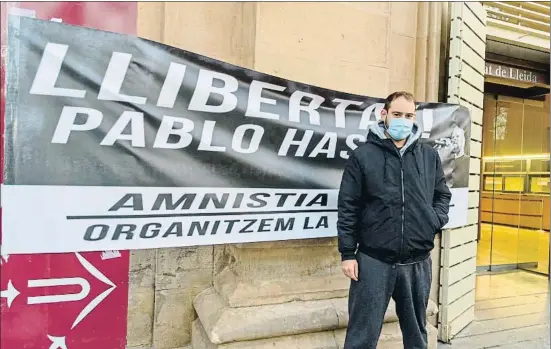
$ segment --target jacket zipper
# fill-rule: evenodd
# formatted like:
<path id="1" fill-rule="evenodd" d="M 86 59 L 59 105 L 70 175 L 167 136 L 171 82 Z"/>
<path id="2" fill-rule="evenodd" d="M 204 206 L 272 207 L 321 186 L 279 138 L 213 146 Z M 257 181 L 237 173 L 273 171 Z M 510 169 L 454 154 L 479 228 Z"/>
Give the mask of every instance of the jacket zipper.
<path id="1" fill-rule="evenodd" d="M 401 192 L 402 196 L 401 225 L 401 241 L 399 257 L 399 258 L 401 262 L 403 252 L 404 236 L 404 232 L 405 210 L 405 203 L 404 182 L 403 161 L 402 157 L 400 157 L 401 173 Z"/>
<path id="2" fill-rule="evenodd" d="M 400 246 L 399 257 L 400 263 L 401 261 L 403 252 L 404 236 L 404 232 L 405 210 L 405 201 L 404 182 L 403 161 L 403 157 L 399 150 L 396 147 L 396 150 L 400 160 L 401 182 L 401 194 L 402 198 L 401 215 L 401 241 Z M 405 156 L 405 151 L 404 154 Z"/>

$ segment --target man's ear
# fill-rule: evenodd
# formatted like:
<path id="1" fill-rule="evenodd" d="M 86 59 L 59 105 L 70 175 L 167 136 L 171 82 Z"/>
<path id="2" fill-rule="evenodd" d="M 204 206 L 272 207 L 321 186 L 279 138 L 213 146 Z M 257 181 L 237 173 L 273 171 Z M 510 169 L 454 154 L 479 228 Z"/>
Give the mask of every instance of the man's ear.
<path id="1" fill-rule="evenodd" d="M 380 113 L 381 115 L 381 120 L 382 120 L 386 122 L 386 117 L 388 113 L 387 110 L 383 109 L 382 109 Z"/>

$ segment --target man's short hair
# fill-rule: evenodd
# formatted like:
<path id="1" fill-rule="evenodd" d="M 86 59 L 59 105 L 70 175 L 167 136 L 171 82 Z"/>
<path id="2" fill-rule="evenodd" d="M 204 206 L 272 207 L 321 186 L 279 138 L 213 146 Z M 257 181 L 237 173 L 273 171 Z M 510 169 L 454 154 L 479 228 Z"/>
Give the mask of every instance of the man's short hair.
<path id="1" fill-rule="evenodd" d="M 387 112 L 388 111 L 392 102 L 397 99 L 401 97 L 404 98 L 409 101 L 415 103 L 415 97 L 411 93 L 403 91 L 399 91 L 391 94 L 387 97 L 385 103 L 384 108 Z"/>

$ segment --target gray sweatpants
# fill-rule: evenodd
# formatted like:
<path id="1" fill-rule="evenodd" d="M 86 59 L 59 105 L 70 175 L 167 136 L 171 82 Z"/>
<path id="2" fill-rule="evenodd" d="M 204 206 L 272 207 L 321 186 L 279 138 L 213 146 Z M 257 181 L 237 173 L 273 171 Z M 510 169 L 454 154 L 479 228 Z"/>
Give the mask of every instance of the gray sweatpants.
<path id="1" fill-rule="evenodd" d="M 404 349 L 427 349 L 426 313 L 428 304 L 432 275 L 432 262 L 430 257 L 423 261 L 413 264 L 387 264 L 358 252 L 357 257 L 359 269 L 359 276 L 358 281 L 352 281 L 349 293 L 349 320 L 344 349 L 376 349 L 386 312 L 391 296 L 396 304 L 396 310 L 403 336 Z"/>

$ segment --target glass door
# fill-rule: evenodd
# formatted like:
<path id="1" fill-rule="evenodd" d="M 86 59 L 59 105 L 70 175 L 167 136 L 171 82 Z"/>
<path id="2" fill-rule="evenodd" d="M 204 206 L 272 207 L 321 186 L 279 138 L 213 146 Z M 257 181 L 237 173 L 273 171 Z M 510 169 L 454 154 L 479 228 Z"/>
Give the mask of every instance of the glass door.
<path id="1" fill-rule="evenodd" d="M 477 266 L 481 271 L 492 271 L 522 269 L 549 275 L 549 95 L 545 101 L 527 100 L 502 96 L 486 95 L 484 102 L 484 119 L 480 213 L 480 225 Z"/>
<path id="2" fill-rule="evenodd" d="M 544 101 L 524 100 L 522 156 L 527 159 L 528 170 L 524 194 L 522 200 L 519 235 L 519 268 L 543 274 L 549 275 L 549 198 L 550 194 L 549 187 L 549 146 L 549 131 L 549 97 Z"/>

